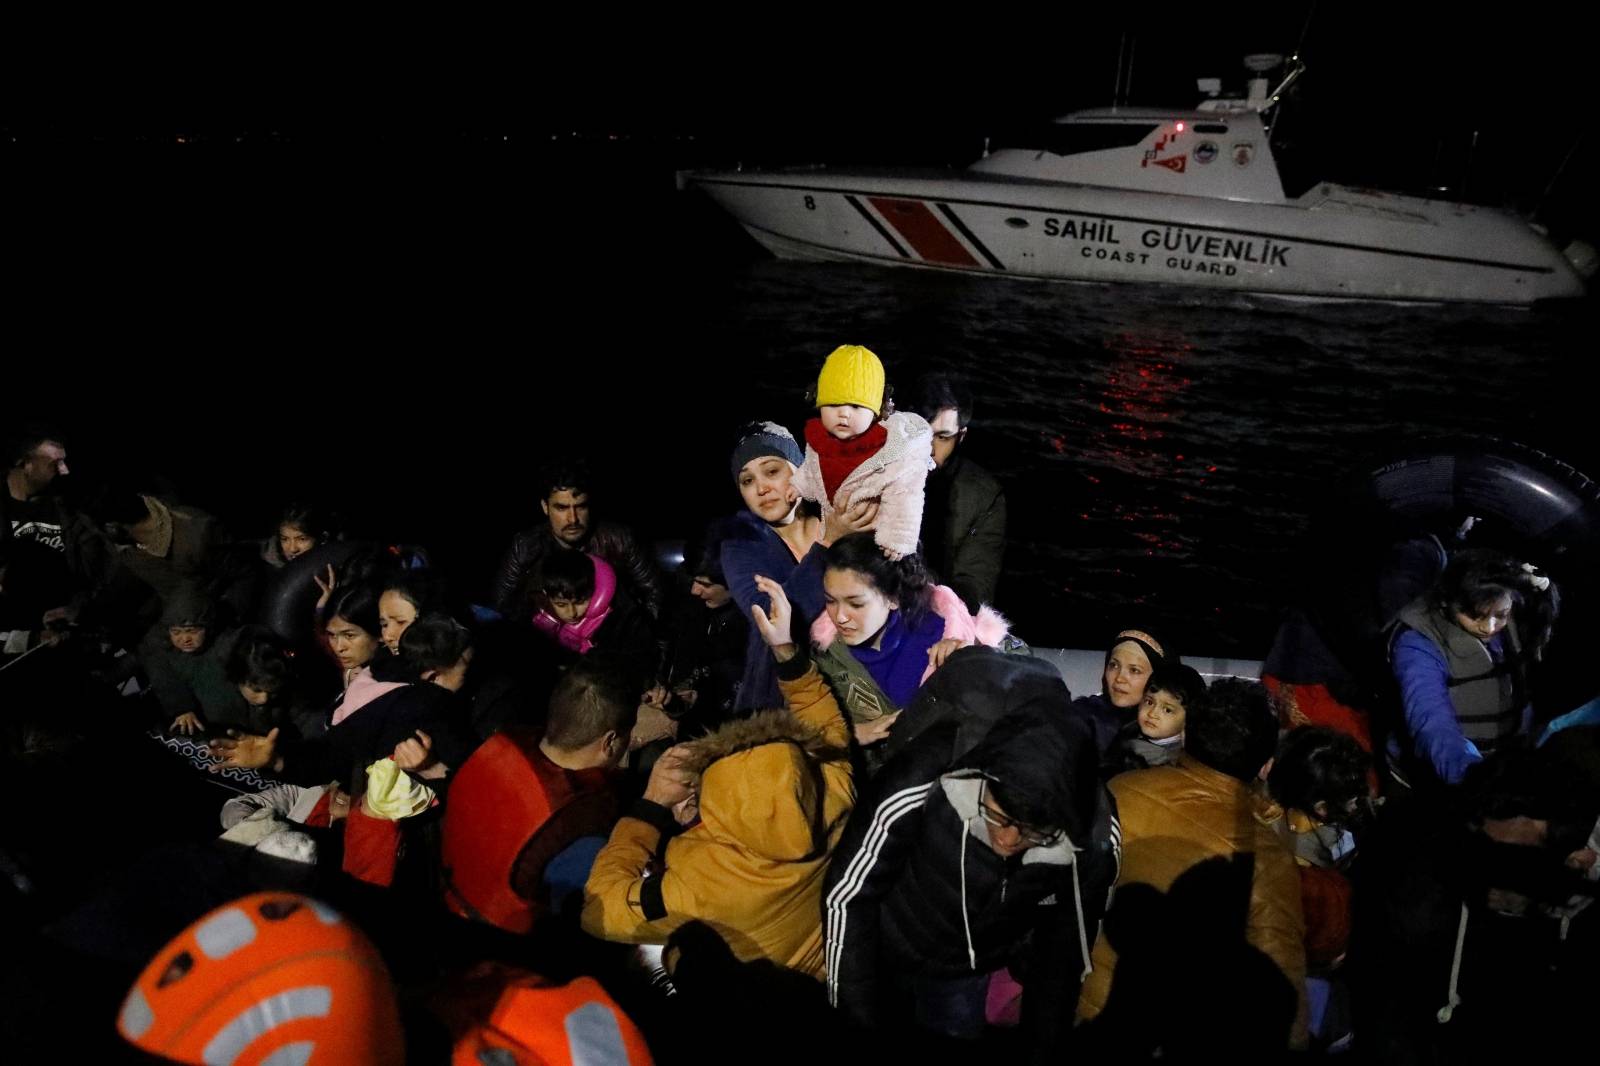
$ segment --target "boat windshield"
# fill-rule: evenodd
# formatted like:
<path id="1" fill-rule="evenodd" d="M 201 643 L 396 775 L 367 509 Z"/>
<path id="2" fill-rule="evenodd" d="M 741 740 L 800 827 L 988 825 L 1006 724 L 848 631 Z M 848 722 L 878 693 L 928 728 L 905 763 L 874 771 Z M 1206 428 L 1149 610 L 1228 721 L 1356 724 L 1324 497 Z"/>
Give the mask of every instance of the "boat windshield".
<path id="1" fill-rule="evenodd" d="M 1101 123 L 1052 123 L 1032 125 L 1005 132 L 994 138 L 991 151 L 1009 149 L 1065 156 L 1137 145 L 1158 128 L 1157 124 L 1144 122 Z"/>
<path id="2" fill-rule="evenodd" d="M 1323 178 L 1321 163 L 1316 154 L 1299 136 L 1303 129 L 1299 114 L 1281 106 L 1274 117 L 1270 139 L 1270 145 L 1286 198 L 1296 199 L 1318 184 Z"/>

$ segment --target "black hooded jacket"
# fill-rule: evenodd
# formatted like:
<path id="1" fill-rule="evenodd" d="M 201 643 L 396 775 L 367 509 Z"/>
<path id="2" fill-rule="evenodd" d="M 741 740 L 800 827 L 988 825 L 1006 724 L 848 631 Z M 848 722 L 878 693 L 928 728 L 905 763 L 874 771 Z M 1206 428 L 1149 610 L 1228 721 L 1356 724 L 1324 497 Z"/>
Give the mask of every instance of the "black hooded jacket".
<path id="1" fill-rule="evenodd" d="M 957 725 L 952 756 L 970 751 L 988 734 L 998 720 L 1026 705 L 1067 708 L 1072 698 L 1059 672 L 1046 660 L 1008 654 L 980 645 L 957 650 L 921 687 L 901 715 L 885 743 L 885 758 L 892 759 L 911 746 L 924 731 L 942 722 L 954 721 Z"/>
<path id="2" fill-rule="evenodd" d="M 368 765 L 391 754 L 398 744 L 414 738 L 419 729 L 431 738 L 433 755 L 452 770 L 461 766 L 477 746 L 462 700 L 457 695 L 431 683 L 420 682 L 386 692 L 335 725 L 329 725 L 324 736 L 282 744 L 285 769 L 278 777 L 307 786 L 338 780 L 354 793 L 363 790 Z"/>
<path id="3" fill-rule="evenodd" d="M 1065 686 L 1056 678 L 1058 691 L 1004 710 L 975 745 L 968 740 L 965 718 L 941 714 L 881 770 L 865 790 L 830 866 L 824 897 L 829 998 L 862 1024 L 894 1023 L 893 987 L 912 976 L 955 978 L 1011 967 L 1025 987 L 1023 1021 L 1036 1056 L 1053 1055 L 1068 1032 L 1092 944 L 1118 869 L 1118 831 L 1112 799 L 1096 779 L 1096 750 L 1086 725 L 1069 714 Z M 1051 811 L 1068 839 L 1006 860 L 984 843 L 986 826 L 978 812 L 979 784 L 985 780 L 1002 782 L 1009 795 L 1026 797 L 1029 808 Z M 1016 682 L 1035 665 L 1025 660 L 968 656 L 963 670 L 955 656 L 947 663 L 946 698 L 958 700 L 962 681 L 971 684 L 965 699 L 979 722 L 998 708 L 1030 683 L 994 686 L 1005 672 Z"/>

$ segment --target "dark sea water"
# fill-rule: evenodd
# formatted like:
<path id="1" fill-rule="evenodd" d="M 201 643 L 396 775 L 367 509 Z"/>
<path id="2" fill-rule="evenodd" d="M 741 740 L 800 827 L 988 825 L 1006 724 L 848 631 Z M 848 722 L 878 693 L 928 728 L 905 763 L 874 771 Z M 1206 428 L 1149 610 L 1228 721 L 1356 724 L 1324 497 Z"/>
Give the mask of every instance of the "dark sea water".
<path id="1" fill-rule="evenodd" d="M 1495 434 L 1548 451 L 1583 469 L 1596 469 L 1583 365 L 1596 318 L 1591 304 L 1536 310 L 1288 302 L 1178 288 L 1032 283 L 916 271 L 767 261 L 752 263 L 704 294 L 703 334 L 763 367 L 760 398 L 796 421 L 792 399 L 810 365 L 836 343 L 859 341 L 875 347 L 897 381 L 929 368 L 965 374 L 980 400 L 970 450 L 1007 484 L 1012 538 L 1000 601 L 1035 643 L 1093 646 L 1108 626 L 1147 617 L 1180 635 L 1185 649 L 1257 658 L 1264 655 L 1279 611 L 1295 598 L 1312 519 L 1335 486 L 1416 441 L 1462 434 Z"/>
<path id="2" fill-rule="evenodd" d="M 653 538 L 682 538 L 738 505 L 726 462 L 736 428 L 752 418 L 773 418 L 799 430 L 807 414 L 800 399 L 828 350 L 846 341 L 873 347 L 902 388 L 929 368 L 966 374 L 979 400 L 968 451 L 1007 485 L 1011 542 L 998 603 L 1036 645 L 1098 646 L 1110 626 L 1141 620 L 1176 633 L 1186 652 L 1260 657 L 1306 574 L 1312 519 L 1338 483 L 1427 438 L 1472 432 L 1512 438 L 1598 473 L 1590 367 L 1597 316 L 1593 300 L 1531 310 L 1288 302 L 1179 288 L 1039 283 L 908 270 L 773 261 L 699 196 L 674 193 L 668 167 L 567 156 L 540 166 L 482 151 L 416 168 L 412 159 L 214 158 L 202 166 L 122 160 L 132 177 L 110 193 L 84 180 L 42 193 L 23 233 L 25 273 L 6 298 L 21 361 L 46 370 L 46 385 L 12 390 L 7 410 L 55 416 L 75 432 L 75 480 L 153 474 L 242 533 L 265 535 L 282 500 L 313 494 L 336 500 L 358 533 L 424 542 L 468 588 L 482 588 L 512 531 L 535 518 L 534 470 L 557 449 L 592 455 L 611 511 Z"/>

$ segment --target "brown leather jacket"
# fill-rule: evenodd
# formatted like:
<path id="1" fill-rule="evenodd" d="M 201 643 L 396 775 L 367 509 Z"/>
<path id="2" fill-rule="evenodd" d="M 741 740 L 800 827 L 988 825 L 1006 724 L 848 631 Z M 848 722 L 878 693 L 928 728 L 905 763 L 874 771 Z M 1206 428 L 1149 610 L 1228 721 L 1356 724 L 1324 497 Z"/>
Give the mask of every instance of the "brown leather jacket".
<path id="1" fill-rule="evenodd" d="M 1279 836 L 1256 816 L 1261 801 L 1249 785 L 1184 754 L 1175 764 L 1121 774 L 1108 783 L 1117 803 L 1122 831 L 1122 862 L 1114 899 L 1122 900 L 1136 883 L 1170 894 L 1179 877 L 1207 860 L 1250 856 L 1251 873 L 1243 934 L 1246 942 L 1269 957 L 1294 989 L 1298 1006 L 1290 1036 L 1291 1047 L 1304 1048 L 1307 1039 L 1306 964 L 1300 882 L 1295 858 Z M 1118 933 L 1116 906 L 1106 918 L 1113 935 L 1101 934 L 1092 953 L 1093 972 L 1084 982 L 1078 1009 L 1080 1020 L 1094 1019 L 1113 1000 L 1118 954 L 1109 941 Z M 1174 976 L 1180 966 L 1193 967 L 1203 976 L 1208 964 L 1191 959 L 1170 958 L 1173 996 L 1185 995 L 1183 981 Z M 1187 929 L 1155 931 L 1188 941 Z M 1158 1006 L 1134 1004 L 1135 1010 L 1158 1010 Z M 1215 913 L 1216 921 L 1226 921 L 1226 914 Z M 1241 1009 L 1248 1010 L 1253 1004 L 1241 1002 Z M 1171 953 L 1185 950 L 1173 944 Z"/>
<path id="2" fill-rule="evenodd" d="M 662 597 L 660 579 L 655 565 L 627 527 L 600 521 L 581 548 L 609 562 L 635 600 L 654 618 L 659 617 Z M 555 539 L 546 523 L 517 534 L 500 565 L 492 589 L 494 608 L 506 617 L 518 617 L 526 606 L 527 582 L 538 570 L 547 553 L 556 549 Z"/>

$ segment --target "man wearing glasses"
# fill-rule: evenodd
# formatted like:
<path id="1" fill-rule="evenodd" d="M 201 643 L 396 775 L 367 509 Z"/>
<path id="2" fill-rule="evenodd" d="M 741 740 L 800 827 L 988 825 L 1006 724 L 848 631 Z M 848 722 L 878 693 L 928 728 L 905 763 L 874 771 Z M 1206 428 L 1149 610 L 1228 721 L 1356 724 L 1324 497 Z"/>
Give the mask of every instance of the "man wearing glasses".
<path id="1" fill-rule="evenodd" d="M 868 785 L 830 867 L 824 901 L 828 987 L 831 1002 L 857 1023 L 894 1033 L 914 1029 L 954 1038 L 979 1038 L 990 1023 L 1012 1021 L 1020 981 L 1023 1034 L 1037 1055 L 1053 1053 L 1070 1031 L 1073 1010 L 1110 887 L 1116 879 L 1119 831 L 1109 795 L 1096 779 L 1094 746 L 1083 723 L 1069 716 L 1063 699 L 1027 702 L 1000 718 L 971 752 L 959 754 L 960 715 L 926 729 Z"/>
<path id="2" fill-rule="evenodd" d="M 922 555 L 943 582 L 955 590 L 971 612 L 976 612 L 980 604 L 994 604 L 1006 542 L 1007 504 L 1001 484 L 959 448 L 966 438 L 973 415 L 973 399 L 963 384 L 940 373 L 924 377 L 911 409 L 928 420 L 933 432 L 932 455 L 936 468 L 927 481 L 922 530 Z"/>

